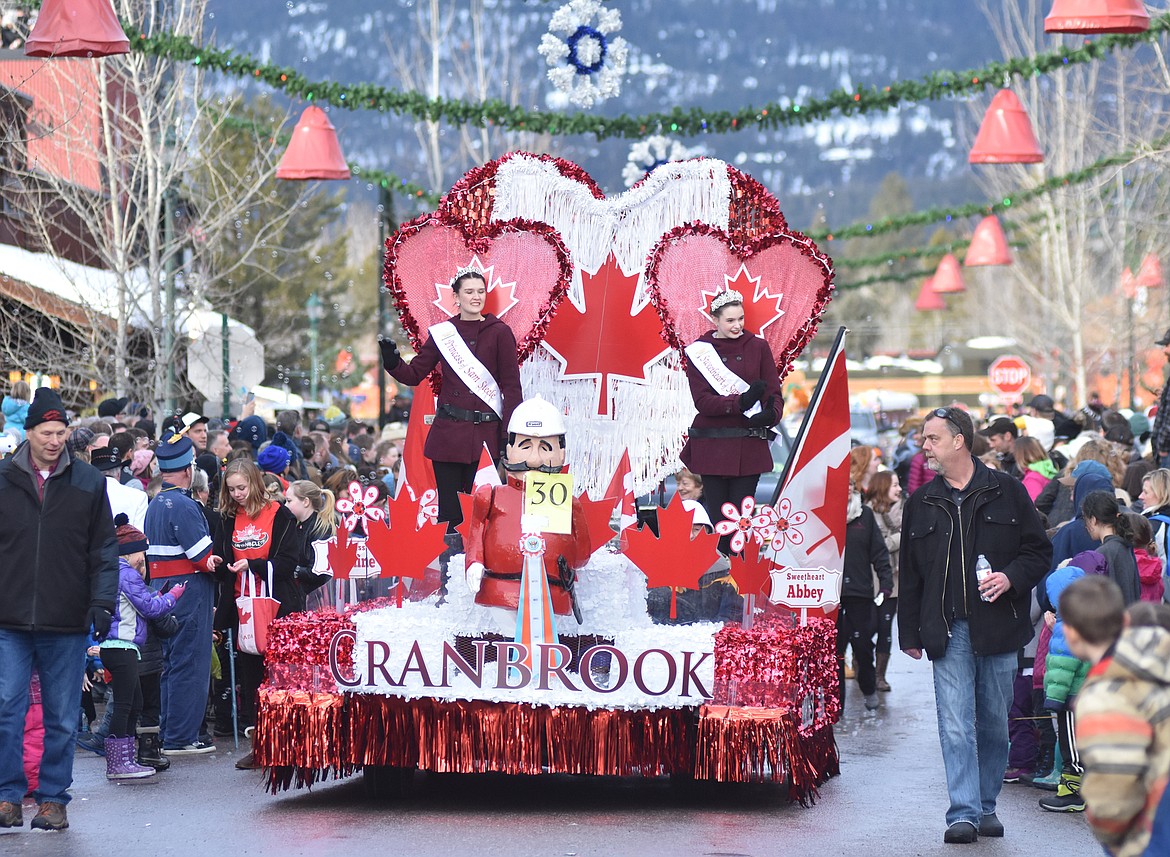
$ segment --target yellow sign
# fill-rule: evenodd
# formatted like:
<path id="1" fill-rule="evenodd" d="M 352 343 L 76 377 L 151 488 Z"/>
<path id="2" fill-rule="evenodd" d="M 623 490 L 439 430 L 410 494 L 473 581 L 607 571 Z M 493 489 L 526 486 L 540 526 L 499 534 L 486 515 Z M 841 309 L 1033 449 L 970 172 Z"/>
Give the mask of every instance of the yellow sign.
<path id="1" fill-rule="evenodd" d="M 524 506 L 524 515 L 542 519 L 540 532 L 571 534 L 573 488 L 571 474 L 547 474 L 530 470 L 526 475 Z"/>

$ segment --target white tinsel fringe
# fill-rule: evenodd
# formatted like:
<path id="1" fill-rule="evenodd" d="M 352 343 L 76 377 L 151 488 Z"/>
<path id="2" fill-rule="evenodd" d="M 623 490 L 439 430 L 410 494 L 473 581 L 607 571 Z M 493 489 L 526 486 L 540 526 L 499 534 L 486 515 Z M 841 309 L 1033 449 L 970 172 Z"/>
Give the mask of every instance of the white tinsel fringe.
<path id="1" fill-rule="evenodd" d="M 567 458 L 577 494 L 587 490 L 591 497 L 599 498 L 607 487 L 625 449 L 629 449 L 635 496 L 648 493 L 663 479 L 681 468 L 678 456 L 683 443 L 683 435 L 696 413 L 677 353 L 673 351 L 649 368 L 647 384 L 610 378 L 611 412 L 619 415 L 617 419 L 597 416 L 598 382 L 592 379 L 560 380 L 561 364 L 541 346 L 521 368 L 521 379 L 526 398 L 540 395 L 566 412 Z"/>
<path id="2" fill-rule="evenodd" d="M 726 163 L 713 158 L 667 164 L 654 171 L 643 184 L 618 196 L 597 200 L 582 183 L 561 175 L 555 164 L 519 154 L 504 161 L 497 173 L 492 218 L 499 221 L 521 218 L 549 224 L 560 234 L 571 254 L 574 270 L 570 297 L 579 307 L 582 302 L 581 270 L 597 271 L 612 252 L 626 274 L 643 273 L 651 251 L 665 233 L 680 225 L 697 221 L 726 230 L 729 222 L 731 185 Z M 646 301 L 646 283 L 639 283 L 638 304 Z"/>

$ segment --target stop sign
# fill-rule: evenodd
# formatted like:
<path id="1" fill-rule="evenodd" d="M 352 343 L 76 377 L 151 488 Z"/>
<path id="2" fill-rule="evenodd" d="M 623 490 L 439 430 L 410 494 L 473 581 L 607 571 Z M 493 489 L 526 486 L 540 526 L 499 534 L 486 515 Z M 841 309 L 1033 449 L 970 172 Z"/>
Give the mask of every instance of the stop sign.
<path id="1" fill-rule="evenodd" d="M 1008 396 L 1016 396 L 1022 394 L 1029 386 L 1031 379 L 1031 372 L 1028 363 L 1016 355 L 1004 355 L 995 359 L 991 364 L 988 371 L 989 382 L 992 389 L 1001 395 Z"/>

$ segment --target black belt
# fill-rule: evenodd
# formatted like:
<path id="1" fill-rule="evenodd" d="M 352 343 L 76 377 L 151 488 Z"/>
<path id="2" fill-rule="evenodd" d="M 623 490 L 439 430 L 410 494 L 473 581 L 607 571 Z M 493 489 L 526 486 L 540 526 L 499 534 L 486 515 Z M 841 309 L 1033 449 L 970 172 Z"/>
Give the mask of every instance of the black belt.
<path id="1" fill-rule="evenodd" d="M 468 422 L 475 424 L 499 422 L 501 418 L 496 413 L 462 409 L 448 404 L 444 404 L 437 406 L 436 417 Z"/>
<path id="2" fill-rule="evenodd" d="M 693 427 L 689 428 L 689 438 L 716 438 L 720 439 L 735 438 L 758 438 L 766 440 L 770 440 L 773 433 L 770 429 L 762 427 L 741 428 L 737 427 L 714 427 L 710 428 Z"/>
<path id="3" fill-rule="evenodd" d="M 522 580 L 523 572 L 510 573 L 496 572 L 489 570 L 484 570 L 485 577 L 491 578 L 504 581 L 511 581 L 518 582 Z M 564 581 L 556 577 L 546 574 L 547 579 L 550 585 L 563 589 L 569 588 Z"/>

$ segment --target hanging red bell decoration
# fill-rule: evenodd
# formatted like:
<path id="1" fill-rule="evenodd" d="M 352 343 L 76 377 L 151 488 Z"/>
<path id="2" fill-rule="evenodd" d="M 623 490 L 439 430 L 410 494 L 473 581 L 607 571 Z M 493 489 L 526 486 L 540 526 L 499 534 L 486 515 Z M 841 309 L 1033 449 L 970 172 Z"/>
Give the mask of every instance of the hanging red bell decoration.
<path id="1" fill-rule="evenodd" d="M 985 115 L 969 155 L 969 162 L 973 164 L 1035 163 L 1043 162 L 1043 153 L 1034 134 L 1029 116 L 1016 95 L 1011 90 L 1003 89 L 995 95 Z"/>
<path id="2" fill-rule="evenodd" d="M 129 41 L 121 26 L 110 0 L 44 0 L 34 26 L 26 43 L 26 55 L 36 57 L 82 57 L 87 58 L 129 53 Z"/>
<path id="3" fill-rule="evenodd" d="M 323 110 L 317 106 L 311 105 L 304 110 L 293 131 L 291 140 L 277 167 L 276 178 L 288 180 L 342 180 L 350 178 L 351 172 L 343 155 L 334 127 Z"/>
<path id="4" fill-rule="evenodd" d="M 983 218 L 974 231 L 964 261 L 965 267 L 1010 265 L 1013 261 L 1009 246 L 997 216 L 990 215 Z"/>
<path id="5" fill-rule="evenodd" d="M 1103 34 L 1108 33 L 1138 33 L 1146 31 L 1149 27 L 1150 19 L 1141 0 L 1054 0 L 1051 10 L 1045 20 L 1045 32 L 1052 33 Z"/>
<path id="6" fill-rule="evenodd" d="M 960 268 L 957 258 L 952 254 L 948 253 L 941 260 L 932 279 L 932 289 L 938 294 L 960 293 L 966 290 L 963 282 Z"/>
<path id="7" fill-rule="evenodd" d="M 1159 257 L 1153 253 L 1149 253 L 1144 258 L 1135 279 L 1135 286 L 1146 288 L 1161 288 L 1164 284 L 1162 269 Z"/>
<path id="8" fill-rule="evenodd" d="M 1126 266 L 1121 273 L 1119 286 L 1123 294 L 1127 299 L 1131 300 L 1135 298 L 1137 293 L 1137 287 L 1134 276 L 1130 268 Z"/>
<path id="9" fill-rule="evenodd" d="M 946 303 L 942 296 L 935 291 L 932 287 L 932 278 L 927 278 L 923 282 L 915 304 L 916 311 L 938 311 L 946 309 Z"/>

